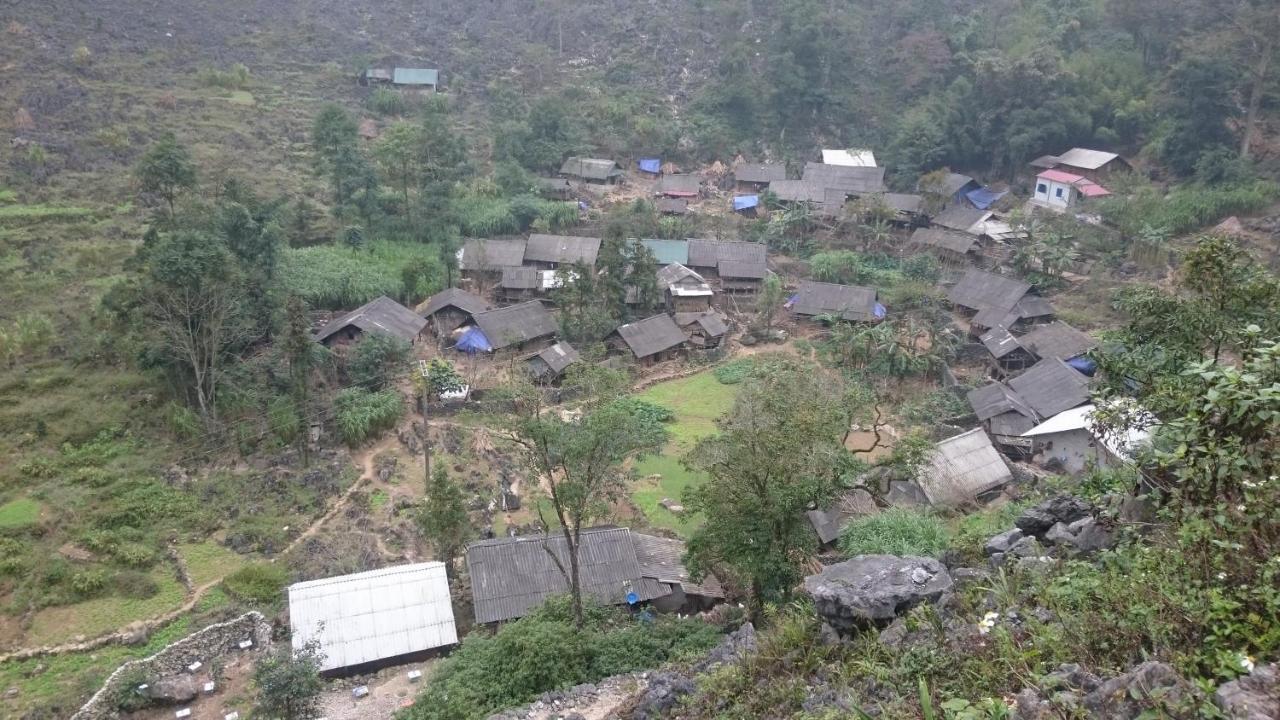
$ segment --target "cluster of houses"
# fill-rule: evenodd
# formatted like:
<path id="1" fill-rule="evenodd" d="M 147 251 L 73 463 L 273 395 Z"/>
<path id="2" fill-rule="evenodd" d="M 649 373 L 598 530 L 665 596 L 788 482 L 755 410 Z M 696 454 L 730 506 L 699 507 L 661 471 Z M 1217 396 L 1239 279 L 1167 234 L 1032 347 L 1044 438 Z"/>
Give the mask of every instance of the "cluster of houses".
<path id="1" fill-rule="evenodd" d="M 353 675 L 419 659 L 459 641 L 445 563 L 424 562 L 298 583 L 287 588 L 293 647 L 300 649 L 315 641 L 323 654 L 321 670 L 327 675 Z M 708 608 L 726 598 L 718 579 L 710 575 L 695 582 L 683 563 L 684 543 L 619 527 L 598 527 L 581 530 L 579 579 L 585 598 L 605 606 L 646 606 L 662 612 L 697 612 Z M 466 547 L 475 624 L 488 625 L 511 621 L 527 615 L 552 596 L 569 592 L 569 584 L 560 568 L 569 566 L 568 549 L 563 535 L 556 533 L 482 540 Z"/>

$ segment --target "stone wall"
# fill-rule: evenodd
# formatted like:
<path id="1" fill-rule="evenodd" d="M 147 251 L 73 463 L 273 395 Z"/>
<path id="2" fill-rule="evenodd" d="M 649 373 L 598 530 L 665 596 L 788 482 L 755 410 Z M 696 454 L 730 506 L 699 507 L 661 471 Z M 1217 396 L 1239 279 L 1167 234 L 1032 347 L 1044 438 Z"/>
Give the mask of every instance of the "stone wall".
<path id="1" fill-rule="evenodd" d="M 149 677 L 162 677 L 184 672 L 191 663 L 199 661 L 205 665 L 222 656 L 240 652 L 239 643 L 247 638 L 253 641 L 255 650 L 269 647 L 271 643 L 271 624 L 260 612 L 252 611 L 229 621 L 208 626 L 167 646 L 151 656 L 124 663 L 109 676 L 102 687 L 73 715 L 71 720 L 108 720 L 117 716 L 111 700 L 118 690 L 120 685 L 140 669 Z"/>

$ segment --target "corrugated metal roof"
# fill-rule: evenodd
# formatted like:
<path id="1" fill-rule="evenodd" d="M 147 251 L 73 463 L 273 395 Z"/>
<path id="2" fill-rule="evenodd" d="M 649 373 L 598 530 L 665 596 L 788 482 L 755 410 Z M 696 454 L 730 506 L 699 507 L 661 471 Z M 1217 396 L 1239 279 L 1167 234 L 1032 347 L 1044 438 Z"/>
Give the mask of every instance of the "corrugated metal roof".
<path id="1" fill-rule="evenodd" d="M 744 163 L 734 169 L 735 181 L 740 182 L 765 183 L 786 179 L 786 165 L 781 163 Z"/>
<path id="2" fill-rule="evenodd" d="M 706 239 L 689 239 L 688 244 L 688 260 L 685 264 L 694 267 L 707 267 L 718 268 L 721 262 L 727 261 L 762 266 L 766 263 L 767 251 L 766 246 L 760 243 L 740 241 L 722 241 Z"/>
<path id="3" fill-rule="evenodd" d="M 876 167 L 876 160 L 872 150 L 863 148 L 853 148 L 849 149 L 822 149 L 823 164 L 848 167 Z"/>
<path id="4" fill-rule="evenodd" d="M 1049 169 L 1038 174 L 1037 178 L 1068 184 L 1073 184 L 1077 182 L 1087 180 L 1081 176 L 1057 169 Z"/>
<path id="5" fill-rule="evenodd" d="M 936 506 L 953 506 L 973 501 L 981 494 L 1001 486 L 1012 480 L 1012 473 L 982 428 L 976 428 L 967 432 L 940 441 L 931 457 L 929 468 L 918 475 L 917 482 L 931 503 Z"/>
<path id="6" fill-rule="evenodd" d="M 428 322 L 412 310 L 385 296 L 382 296 L 333 320 L 316 333 L 313 339 L 322 342 L 345 327 L 354 326 L 367 333 L 375 332 L 391 336 L 411 343 L 425 327 Z"/>
<path id="7" fill-rule="evenodd" d="M 617 162 L 605 159 L 570 157 L 564 161 L 560 170 L 560 174 L 592 180 L 605 180 L 622 174 L 622 170 Z"/>
<path id="8" fill-rule="evenodd" d="M 1024 373 L 1010 380 L 1008 384 L 1039 416 L 1045 418 L 1088 402 L 1090 397 L 1089 378 L 1056 358 L 1041 360 Z"/>
<path id="9" fill-rule="evenodd" d="M 845 320 L 857 322 L 872 322 L 876 320 L 875 309 L 877 294 L 876 289 L 859 286 L 851 286 L 806 280 L 799 284 L 792 310 L 795 314 L 807 316 L 832 315 Z"/>
<path id="10" fill-rule="evenodd" d="M 601 242 L 601 238 L 539 234 L 531 234 L 527 242 L 523 256 L 525 262 L 573 263 L 582 262 L 588 265 L 595 265 Z"/>
<path id="11" fill-rule="evenodd" d="M 320 669 L 327 670 L 352 666 L 457 643 L 457 637 L 449 588 L 443 562 L 428 562 L 298 583 L 288 588 L 289 609 L 293 648 L 299 649 L 312 639 L 318 640 L 324 656 Z"/>
<path id="12" fill-rule="evenodd" d="M 507 266 L 519 266 L 523 264 L 526 247 L 526 241 L 522 239 L 515 240 L 477 239 L 466 242 L 461 252 L 460 267 L 464 270 L 480 270 L 495 271 Z"/>
<path id="13" fill-rule="evenodd" d="M 634 543 L 635 551 L 642 576 L 673 585 L 680 585 L 686 594 L 693 594 L 711 598 L 722 598 L 726 595 L 719 582 L 714 576 L 709 574 L 699 583 L 693 582 L 683 562 L 685 551 L 685 544 L 678 540 L 664 538 L 632 532 L 631 537 Z"/>
<path id="14" fill-rule="evenodd" d="M 567 570 L 569 563 L 567 544 L 559 532 L 552 534 L 481 541 L 468 546 L 466 556 L 472 586 L 476 624 L 483 624 L 523 617 L 551 596 L 569 592 L 568 583 L 550 554 L 555 555 Z M 670 588 L 656 582 L 644 583 L 631 532 L 625 528 L 582 529 L 579 552 L 579 578 L 584 595 L 608 605 L 625 604 L 627 591 L 635 591 L 643 601 L 669 594 Z"/>
<path id="15" fill-rule="evenodd" d="M 1080 148 L 1073 148 L 1057 158 L 1057 164 L 1089 170 L 1095 170 L 1120 157 L 1116 153 Z"/>
<path id="16" fill-rule="evenodd" d="M 404 68 L 396 67 L 393 72 L 392 83 L 399 85 L 424 85 L 437 86 L 439 78 L 439 71 L 435 69 L 413 68 Z"/>
<path id="17" fill-rule="evenodd" d="M 1097 341 L 1087 334 L 1061 321 L 1055 322 L 1038 327 L 1020 338 L 1021 344 L 1039 358 L 1049 358 L 1054 357 L 1066 360 L 1076 357 L 1097 346 Z"/>
<path id="18" fill-rule="evenodd" d="M 640 242 L 652 252 L 658 264 L 667 265 L 672 263 L 687 264 L 689 260 L 689 252 L 688 241 L 684 240 L 644 239 Z"/>
<path id="19" fill-rule="evenodd" d="M 469 314 L 474 314 L 491 309 L 491 305 L 484 299 L 467 291 L 457 288 L 448 288 L 430 297 L 421 313 L 422 317 L 429 317 L 447 307 L 455 307 Z"/>
<path id="20" fill-rule="evenodd" d="M 636 358 L 644 358 L 684 344 L 689 339 L 668 314 L 658 314 L 642 320 L 620 326 L 616 331 L 631 350 Z"/>
<path id="21" fill-rule="evenodd" d="M 656 275 L 658 284 L 662 286 L 667 286 L 675 284 L 687 279 L 692 280 L 694 285 L 705 284 L 705 280 L 702 276 L 680 263 L 670 263 L 658 269 Z"/>
<path id="22" fill-rule="evenodd" d="M 494 350 L 535 339 L 555 335 L 559 329 L 555 319 L 537 299 L 527 302 L 481 313 L 474 315 L 474 321 L 484 334 Z"/>

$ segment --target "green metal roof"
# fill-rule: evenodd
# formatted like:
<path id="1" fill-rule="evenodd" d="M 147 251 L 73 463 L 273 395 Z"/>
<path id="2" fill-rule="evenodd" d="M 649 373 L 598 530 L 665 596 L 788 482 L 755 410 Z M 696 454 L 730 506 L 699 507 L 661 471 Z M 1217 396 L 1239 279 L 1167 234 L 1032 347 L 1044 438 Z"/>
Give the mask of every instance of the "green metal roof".
<path id="1" fill-rule="evenodd" d="M 688 242 L 684 240 L 645 239 L 641 241 L 654 255 L 658 265 L 663 266 L 673 263 L 688 264 Z"/>
<path id="2" fill-rule="evenodd" d="M 423 85 L 438 86 L 439 71 L 434 69 L 404 68 L 396 67 L 393 73 L 393 83 L 399 85 Z"/>

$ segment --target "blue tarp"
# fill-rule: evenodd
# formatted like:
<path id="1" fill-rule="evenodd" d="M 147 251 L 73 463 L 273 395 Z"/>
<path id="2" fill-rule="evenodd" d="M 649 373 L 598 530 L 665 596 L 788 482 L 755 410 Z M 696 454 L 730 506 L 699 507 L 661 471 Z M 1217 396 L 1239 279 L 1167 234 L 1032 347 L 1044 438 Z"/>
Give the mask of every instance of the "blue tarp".
<path id="1" fill-rule="evenodd" d="M 977 188 L 966 193 L 968 200 L 978 209 L 985 210 L 1005 195 L 1009 191 L 996 192 L 987 187 Z"/>
<path id="2" fill-rule="evenodd" d="M 478 326 L 472 326 L 463 332 L 463 333 L 454 347 L 459 351 L 471 354 L 482 352 L 488 352 L 493 350 L 492 346 L 488 339 Z"/>
<path id="3" fill-rule="evenodd" d="M 1078 371 L 1090 377 L 1094 376 L 1097 370 L 1097 363 L 1085 356 L 1077 356 L 1066 361 L 1067 364 Z"/>
<path id="4" fill-rule="evenodd" d="M 784 307 L 789 308 L 793 306 L 798 300 L 800 296 L 798 292 L 789 297 L 784 304 Z"/>
<path id="5" fill-rule="evenodd" d="M 874 316 L 878 319 L 883 319 L 887 313 L 887 309 L 881 304 L 877 302 L 874 306 Z"/>
<path id="6" fill-rule="evenodd" d="M 759 203 L 759 195 L 741 195 L 733 197 L 733 211 L 740 211 L 757 207 Z"/>
<path id="7" fill-rule="evenodd" d="M 638 166 L 641 171 L 656 174 L 660 172 L 661 166 L 661 162 L 660 158 L 640 158 L 638 161 Z"/>

